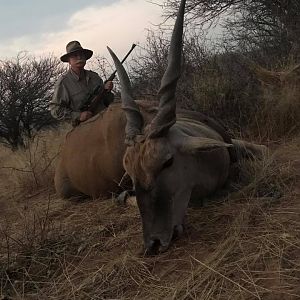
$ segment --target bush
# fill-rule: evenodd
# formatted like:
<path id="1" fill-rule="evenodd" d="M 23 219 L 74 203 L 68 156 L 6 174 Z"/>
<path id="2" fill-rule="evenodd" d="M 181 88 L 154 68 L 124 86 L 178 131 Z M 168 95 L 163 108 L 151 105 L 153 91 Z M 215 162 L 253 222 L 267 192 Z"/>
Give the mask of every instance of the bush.
<path id="1" fill-rule="evenodd" d="M 57 124 L 57 120 L 53 119 L 48 108 L 49 102 L 52 97 L 53 88 L 56 80 L 64 70 L 57 58 L 50 57 L 38 59 L 30 56 L 17 55 L 17 58 L 0 62 L 0 142 L 10 147 L 15 150 L 20 147 L 24 146 L 24 139 L 33 137 L 32 136 L 41 129 Z"/>
<path id="2" fill-rule="evenodd" d="M 241 64 L 241 57 L 237 54 L 224 53 L 226 54 L 214 55 L 208 56 L 197 74 L 195 74 L 193 97 L 197 105 L 197 109 L 215 118 L 220 120 L 232 130 L 236 132 L 247 128 L 253 119 L 259 108 L 259 98 L 260 88 L 258 80 L 255 78 L 248 68 Z"/>

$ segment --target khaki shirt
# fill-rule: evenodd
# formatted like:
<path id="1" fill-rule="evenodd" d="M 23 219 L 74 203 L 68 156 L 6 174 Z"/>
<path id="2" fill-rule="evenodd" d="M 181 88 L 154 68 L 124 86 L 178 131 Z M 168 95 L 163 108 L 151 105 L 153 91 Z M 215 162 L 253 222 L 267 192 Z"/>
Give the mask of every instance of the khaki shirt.
<path id="1" fill-rule="evenodd" d="M 98 74 L 90 70 L 86 70 L 79 76 L 74 72 L 70 69 L 66 73 L 61 76 L 56 83 L 52 100 L 50 103 L 50 110 L 53 117 L 59 120 L 67 120 L 71 122 L 79 118 L 81 112 L 80 110 L 81 106 L 85 103 L 86 99 L 92 95 L 94 91 L 97 86 L 103 86 L 103 82 Z M 101 111 L 113 101 L 113 93 L 108 93 L 103 98 L 110 98 L 103 101 L 106 105 L 102 104 L 99 108 L 97 112 Z"/>

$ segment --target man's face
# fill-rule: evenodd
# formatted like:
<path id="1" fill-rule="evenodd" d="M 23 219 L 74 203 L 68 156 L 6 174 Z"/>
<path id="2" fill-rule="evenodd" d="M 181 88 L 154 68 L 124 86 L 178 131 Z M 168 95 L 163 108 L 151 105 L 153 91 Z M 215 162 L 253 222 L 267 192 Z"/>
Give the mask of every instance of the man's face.
<path id="1" fill-rule="evenodd" d="M 86 57 L 84 52 L 82 51 L 77 51 L 79 52 L 75 52 L 69 55 L 69 64 L 70 64 L 72 68 L 84 68 L 84 67 L 86 63 Z"/>

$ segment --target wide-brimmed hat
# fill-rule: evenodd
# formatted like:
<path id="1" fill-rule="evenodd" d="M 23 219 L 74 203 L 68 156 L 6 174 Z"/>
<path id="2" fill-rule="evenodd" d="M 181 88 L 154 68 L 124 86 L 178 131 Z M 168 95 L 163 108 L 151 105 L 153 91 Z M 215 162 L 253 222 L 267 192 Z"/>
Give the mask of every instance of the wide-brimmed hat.
<path id="1" fill-rule="evenodd" d="M 61 56 L 60 59 L 63 62 L 68 62 L 68 57 L 69 59 L 70 54 L 80 51 L 80 52 L 84 52 L 87 60 L 93 55 L 93 51 L 91 50 L 82 48 L 81 44 L 77 41 L 70 41 L 66 46 L 66 51 L 67 53 Z"/>

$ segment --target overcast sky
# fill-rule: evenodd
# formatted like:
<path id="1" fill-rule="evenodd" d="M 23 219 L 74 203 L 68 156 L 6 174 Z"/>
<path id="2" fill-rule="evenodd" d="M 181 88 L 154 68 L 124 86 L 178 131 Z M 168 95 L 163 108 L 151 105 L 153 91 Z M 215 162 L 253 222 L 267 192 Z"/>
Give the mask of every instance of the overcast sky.
<path id="1" fill-rule="evenodd" d="M 27 51 L 31 54 L 38 56 L 52 54 L 56 56 L 60 56 L 65 53 L 65 47 L 68 42 L 72 40 L 78 40 L 84 48 L 88 48 L 102 56 L 109 56 L 105 46 L 110 46 L 121 58 L 128 51 L 133 43 L 143 43 L 147 34 L 147 29 L 152 29 L 156 27 L 152 24 L 160 24 L 162 11 L 160 7 L 151 3 L 146 0 L 52 0 L 48 1 L 38 0 L 0 0 L 0 60 L 16 56 L 21 51 Z"/>

